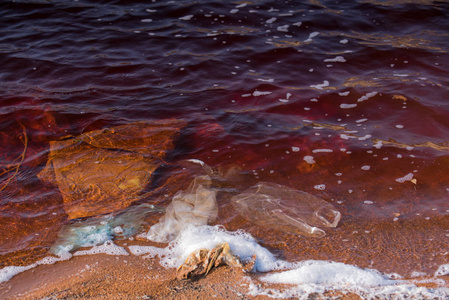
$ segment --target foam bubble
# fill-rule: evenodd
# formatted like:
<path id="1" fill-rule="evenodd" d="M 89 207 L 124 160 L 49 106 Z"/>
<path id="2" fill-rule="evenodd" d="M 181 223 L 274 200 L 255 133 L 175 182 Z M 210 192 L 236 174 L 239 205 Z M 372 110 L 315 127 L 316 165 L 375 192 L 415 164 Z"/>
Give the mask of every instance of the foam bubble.
<path id="1" fill-rule="evenodd" d="M 412 180 L 414 175 L 412 173 L 408 173 L 408 174 L 402 177 L 395 179 L 396 182 L 403 183 L 406 181 L 410 181 Z"/>
<path id="2" fill-rule="evenodd" d="M 346 59 L 342 56 L 337 56 L 334 58 L 325 59 L 324 62 L 346 62 Z"/>
<path id="3" fill-rule="evenodd" d="M 187 15 L 179 18 L 181 20 L 185 20 L 186 21 L 190 20 L 195 16 L 191 15 Z"/>
<path id="4" fill-rule="evenodd" d="M 361 102 L 368 100 L 368 99 L 373 97 L 379 93 L 377 92 L 371 92 L 369 93 L 368 93 L 361 97 L 356 101 Z"/>
<path id="5" fill-rule="evenodd" d="M 383 142 L 379 140 L 380 141 L 376 141 L 376 143 L 372 146 L 375 147 L 376 149 L 380 149 L 382 147 L 383 143 Z"/>
<path id="6" fill-rule="evenodd" d="M 318 184 L 320 185 L 316 185 L 313 187 L 317 190 L 325 190 L 326 189 L 326 185 L 324 184 Z"/>
<path id="7" fill-rule="evenodd" d="M 313 85 L 309 86 L 316 89 L 323 89 L 325 87 L 329 86 L 329 81 L 325 80 L 324 80 L 322 84 Z"/>
<path id="8" fill-rule="evenodd" d="M 303 160 L 304 158 L 304 162 L 305 161 L 309 164 L 313 164 L 317 162 L 315 161 L 313 156 L 304 156 Z"/>
<path id="9" fill-rule="evenodd" d="M 303 42 L 310 42 L 313 40 L 311 39 L 319 35 L 321 33 L 317 32 L 313 32 L 311 33 L 310 33 L 309 37 Z"/>
<path id="10" fill-rule="evenodd" d="M 283 32 L 288 32 L 289 25 L 284 25 L 283 26 L 279 26 L 278 25 L 277 30 Z"/>
<path id="11" fill-rule="evenodd" d="M 440 265 L 438 269 L 435 273 L 434 276 L 441 276 L 448 275 L 449 273 L 449 264 L 443 264 L 445 265 Z"/>
<path id="12" fill-rule="evenodd" d="M 311 151 L 314 153 L 330 153 L 334 151 L 331 149 L 315 149 Z"/>
<path id="13" fill-rule="evenodd" d="M 187 161 L 198 164 L 202 166 L 206 166 L 205 165 L 204 161 L 202 161 L 198 159 L 188 159 Z"/>
<path id="14" fill-rule="evenodd" d="M 349 109 L 357 107 L 357 104 L 350 104 L 342 103 L 341 105 L 340 103 L 340 108 L 345 109 Z"/>
<path id="15" fill-rule="evenodd" d="M 273 92 L 263 91 L 254 91 L 252 95 L 255 96 L 259 96 L 268 95 L 272 93 Z"/>
<path id="16" fill-rule="evenodd" d="M 272 82 L 270 83 L 274 82 L 274 78 L 265 79 L 259 78 L 258 79 L 259 81 L 268 82 Z"/>

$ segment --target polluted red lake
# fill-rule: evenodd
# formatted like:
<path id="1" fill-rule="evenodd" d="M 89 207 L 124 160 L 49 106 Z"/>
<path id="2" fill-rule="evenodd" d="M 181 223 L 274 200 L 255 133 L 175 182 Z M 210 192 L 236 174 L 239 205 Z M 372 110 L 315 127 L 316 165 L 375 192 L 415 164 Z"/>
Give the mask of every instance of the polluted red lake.
<path id="1" fill-rule="evenodd" d="M 69 226 L 125 214 L 130 231 L 117 222 L 124 233 L 107 236 L 111 240 L 133 237 L 146 232 L 157 222 L 178 192 L 188 191 L 194 177 L 207 174 L 216 197 L 217 216 L 205 222 L 210 225 L 221 225 L 228 231 L 244 230 L 275 255 L 288 261 L 327 260 L 409 277 L 435 274 L 440 267 L 449 263 L 449 59 L 449 4 L 445 1 L 306 1 L 299 3 L 288 1 L 154 1 L 150 2 L 104 1 L 6 1 L 0 4 L 0 211 L 0 268 L 11 266 L 28 266 L 48 256 Z M 236 210 L 232 198 L 260 182 L 266 182 L 311 194 L 330 204 L 342 215 L 337 227 L 323 228 L 325 236 L 318 239 L 281 230 L 267 220 L 255 223 Z M 137 213 L 139 205 L 152 205 L 158 208 L 144 216 Z M 79 242 L 80 247 L 95 246 L 91 244 Z"/>

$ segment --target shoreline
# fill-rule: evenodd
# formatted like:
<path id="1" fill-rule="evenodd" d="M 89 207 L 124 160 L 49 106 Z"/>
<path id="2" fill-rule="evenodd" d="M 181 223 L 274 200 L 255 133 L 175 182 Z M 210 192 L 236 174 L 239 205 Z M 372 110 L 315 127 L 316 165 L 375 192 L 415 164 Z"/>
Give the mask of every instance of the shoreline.
<path id="1" fill-rule="evenodd" d="M 167 269 L 161 266 L 157 257 L 145 258 L 145 256 L 95 254 L 91 255 L 74 256 L 69 260 L 59 262 L 49 265 L 40 265 L 32 269 L 18 274 L 9 280 L 0 284 L 0 298 L 5 299 L 81 299 L 130 299 L 272 299 L 276 296 L 276 292 L 287 292 L 295 285 L 266 283 L 259 280 L 264 273 L 252 272 L 246 273 L 242 269 L 223 266 L 214 269 L 205 277 L 183 280 L 176 279 L 176 269 L 172 268 Z M 449 275 L 443 276 L 402 279 L 417 286 L 429 289 L 449 288 Z M 337 298 L 351 300 L 365 298 L 350 289 L 345 290 L 324 288 L 321 292 L 312 292 L 308 295 L 318 299 Z M 250 295 L 250 291 L 264 291 L 257 295 Z"/>

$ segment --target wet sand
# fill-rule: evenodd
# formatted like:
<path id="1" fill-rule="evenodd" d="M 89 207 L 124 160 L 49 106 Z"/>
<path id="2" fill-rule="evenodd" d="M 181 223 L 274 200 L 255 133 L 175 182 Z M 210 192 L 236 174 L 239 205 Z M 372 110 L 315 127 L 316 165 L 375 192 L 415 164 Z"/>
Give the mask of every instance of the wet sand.
<path id="1" fill-rule="evenodd" d="M 102 254 L 83 256 L 76 256 L 67 261 L 59 262 L 53 265 L 42 265 L 17 275 L 7 282 L 0 284 L 0 299 L 7 299 L 274 299 L 268 296 L 252 296 L 248 294 L 250 282 L 262 288 L 272 288 L 283 291 L 292 286 L 276 284 L 267 284 L 258 280 L 259 273 L 246 273 L 241 269 L 224 266 L 213 269 L 207 277 L 202 277 L 191 280 L 176 280 L 176 269 L 166 269 L 160 266 L 158 258 L 145 258 L 141 256 L 115 256 Z M 350 300 L 355 299 L 363 299 L 358 295 L 350 292 L 334 290 L 320 294 L 311 294 L 308 298 L 319 299 L 326 299 L 333 298 Z M 423 283 L 425 278 L 414 278 L 413 282 L 418 286 L 424 286 L 428 288 L 449 287 L 449 276 L 442 276 L 439 285 L 434 282 Z"/>
<path id="2" fill-rule="evenodd" d="M 0 298 L 5 299 L 213 299 L 272 299 L 267 296 L 248 296 L 248 276 L 257 283 L 257 275 L 245 273 L 241 270 L 225 266 L 215 269 L 206 277 L 199 278 L 195 280 L 176 280 L 176 270 L 162 268 L 156 260 L 133 256 L 120 256 L 97 255 L 76 257 L 70 260 L 52 265 L 40 266 L 32 270 L 19 274 L 9 281 L 0 285 Z M 343 299 L 361 299 L 356 294 L 346 294 Z M 283 288 L 281 285 L 269 285 L 273 287 Z M 326 298 L 329 294 L 320 296 Z"/>

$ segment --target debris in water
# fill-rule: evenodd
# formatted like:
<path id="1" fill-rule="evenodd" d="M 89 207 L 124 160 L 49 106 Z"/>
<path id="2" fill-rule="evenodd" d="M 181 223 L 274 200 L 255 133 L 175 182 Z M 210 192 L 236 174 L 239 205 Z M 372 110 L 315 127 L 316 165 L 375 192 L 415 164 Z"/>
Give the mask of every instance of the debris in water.
<path id="1" fill-rule="evenodd" d="M 216 201 L 216 191 L 211 188 L 211 179 L 208 175 L 196 176 L 187 190 L 176 193 L 166 210 L 166 214 L 160 218 L 159 222 L 151 227 L 147 235 L 147 239 L 157 242 L 166 243 L 171 241 L 176 238 L 185 226 L 191 224 L 198 226 L 208 224 L 215 221 L 218 211 Z"/>
<path id="2" fill-rule="evenodd" d="M 260 226 L 290 233 L 314 237 L 321 237 L 325 236 L 325 232 L 316 226 L 331 227 L 336 227 L 342 215 L 329 203 L 315 196 L 302 191 L 292 189 L 288 187 L 273 183 L 261 182 L 232 198 L 236 208 L 242 216 Z"/>

